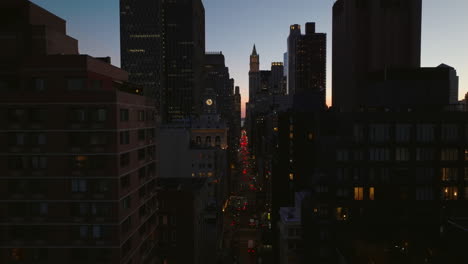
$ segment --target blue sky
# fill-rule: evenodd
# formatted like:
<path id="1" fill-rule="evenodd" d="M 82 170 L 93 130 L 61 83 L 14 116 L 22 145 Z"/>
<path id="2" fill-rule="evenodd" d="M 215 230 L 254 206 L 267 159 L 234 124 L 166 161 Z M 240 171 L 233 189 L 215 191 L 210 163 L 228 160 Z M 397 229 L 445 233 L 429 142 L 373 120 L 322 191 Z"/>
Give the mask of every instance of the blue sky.
<path id="1" fill-rule="evenodd" d="M 328 33 L 328 63 L 327 95 L 331 96 L 331 19 L 333 0 L 203 0 L 206 12 L 206 51 L 222 51 L 226 58 L 226 62 L 232 76 L 241 90 L 244 103 L 248 98 L 248 80 L 249 58 L 254 42 L 260 55 L 262 69 L 268 69 L 273 61 L 283 61 L 283 54 L 286 49 L 286 42 L 290 24 L 303 24 L 308 21 L 317 22 L 317 31 Z M 468 9 L 468 0 L 423 0 L 422 66 L 435 66 L 444 63 L 455 67 L 460 77 L 460 97 L 464 96 L 468 88 L 468 41 L 468 17 L 465 13 Z M 119 19 L 119 0 L 32 0 L 36 3 L 67 21 L 69 35 L 79 40 L 80 52 L 94 56 L 111 56 L 114 65 L 120 66 Z"/>

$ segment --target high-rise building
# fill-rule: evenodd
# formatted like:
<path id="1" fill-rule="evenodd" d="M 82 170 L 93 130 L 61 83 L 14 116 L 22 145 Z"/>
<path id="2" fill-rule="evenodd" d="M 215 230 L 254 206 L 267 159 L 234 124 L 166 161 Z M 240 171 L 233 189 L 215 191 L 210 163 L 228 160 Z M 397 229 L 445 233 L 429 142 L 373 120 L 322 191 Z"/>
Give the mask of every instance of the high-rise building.
<path id="1" fill-rule="evenodd" d="M 271 81 L 270 79 L 271 85 L 271 89 L 270 93 L 274 95 L 285 95 L 286 93 L 286 89 L 285 91 L 286 85 L 286 78 L 284 75 L 284 66 L 282 62 L 273 62 L 271 68 Z"/>
<path id="2" fill-rule="evenodd" d="M 362 100 L 365 96 L 367 74 L 388 69 L 415 69 L 420 67 L 421 47 L 421 30 L 422 0 L 395 1 L 389 0 L 376 1 L 362 0 L 337 0 L 333 7 L 333 106 L 345 111 L 354 110 L 362 105 Z"/>
<path id="3" fill-rule="evenodd" d="M 249 102 L 253 102 L 255 98 L 255 94 L 260 90 L 260 57 L 258 53 L 257 52 L 255 44 L 252 51 L 252 52 L 250 56 L 250 60 L 249 81 Z"/>
<path id="4" fill-rule="evenodd" d="M 296 57 L 295 74 L 296 82 L 295 94 L 300 94 L 306 92 L 313 92 L 319 94 L 323 99 L 323 103 L 325 103 L 326 81 L 326 33 L 316 33 L 315 27 L 315 23 L 306 23 L 305 30 L 305 35 L 301 35 L 296 47 L 296 54 L 291 55 Z"/>
<path id="5" fill-rule="evenodd" d="M 290 34 L 288 37 L 287 41 L 288 67 L 287 74 L 288 88 L 288 94 L 292 95 L 295 93 L 296 85 L 296 73 L 295 69 L 296 65 L 296 56 L 293 55 L 296 54 L 297 46 L 297 42 L 301 35 L 301 29 L 300 25 L 296 24 L 290 26 Z"/>
<path id="6" fill-rule="evenodd" d="M 0 263 L 122 263 L 153 263 L 156 243 L 156 210 L 155 113 L 154 100 L 141 95 L 143 88 L 129 84 L 127 72 L 111 65 L 109 58 L 95 58 L 77 53 L 77 41 L 66 35 L 65 21 L 28 1 L 22 0 L 7 0 L 0 2 L 0 17 L 7 23 L 2 23 L 0 31 L 7 36 L 18 36 L 0 44 L 17 48 L 13 54 L 0 54 L 0 119 L 0 146 Z"/>
<path id="7" fill-rule="evenodd" d="M 129 73 L 129 81 L 142 86 L 145 88 L 145 95 L 155 98 L 157 102 L 160 102 L 163 84 L 163 47 L 162 5 L 162 1 L 146 0 L 141 0 L 137 1 L 131 0 L 120 0 L 120 33 L 121 55 L 121 67 Z"/>
<path id="8" fill-rule="evenodd" d="M 186 118 L 201 112 L 204 76 L 203 78 L 205 51 L 205 10 L 201 0 L 189 0 L 185 1 L 165 1 L 163 4 L 163 26 L 164 72 L 165 88 L 163 94 L 163 120 L 168 121 Z"/>
<path id="9" fill-rule="evenodd" d="M 326 86 L 326 33 L 317 33 L 315 29 L 315 23 L 306 23 L 305 34 L 302 36 L 300 27 L 297 25 L 291 25 L 291 33 L 288 39 L 288 53 L 289 61 L 288 70 L 289 94 L 297 97 L 295 105 L 300 105 L 305 104 L 313 106 L 317 109 L 321 109 L 325 108 Z"/>
<path id="10" fill-rule="evenodd" d="M 129 72 L 131 81 L 144 87 L 147 94 L 157 99 L 163 121 L 167 122 L 177 119 L 182 119 L 200 112 L 201 102 L 201 96 L 203 92 L 203 65 L 205 49 L 205 13 L 202 0 L 176 1 L 154 1 L 148 0 L 140 1 L 120 0 L 121 33 L 121 47 L 122 67 Z"/>

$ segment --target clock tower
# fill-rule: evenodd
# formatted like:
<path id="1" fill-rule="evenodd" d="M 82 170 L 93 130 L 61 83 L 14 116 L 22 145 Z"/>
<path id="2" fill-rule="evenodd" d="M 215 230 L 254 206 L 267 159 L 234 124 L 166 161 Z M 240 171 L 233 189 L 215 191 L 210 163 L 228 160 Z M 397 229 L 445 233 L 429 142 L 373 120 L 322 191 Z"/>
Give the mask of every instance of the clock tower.
<path id="1" fill-rule="evenodd" d="M 203 114 L 217 114 L 216 95 L 216 94 L 212 89 L 208 88 L 202 98 L 202 106 Z"/>

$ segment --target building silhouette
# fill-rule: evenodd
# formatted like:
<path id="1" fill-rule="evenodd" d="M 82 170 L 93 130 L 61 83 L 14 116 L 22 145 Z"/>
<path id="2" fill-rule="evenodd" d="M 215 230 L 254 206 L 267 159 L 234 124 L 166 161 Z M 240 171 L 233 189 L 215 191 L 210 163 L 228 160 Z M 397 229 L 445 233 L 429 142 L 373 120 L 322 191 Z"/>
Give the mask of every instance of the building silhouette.
<path id="1" fill-rule="evenodd" d="M 143 86 L 157 99 L 161 115 L 164 122 L 186 118 L 192 115 L 199 114 L 201 105 L 200 101 L 203 90 L 203 75 L 205 47 L 205 11 L 201 0 L 179 1 L 135 1 L 121 0 L 120 4 L 121 30 L 121 45 L 122 67 L 130 73 L 130 81 Z"/>
<path id="2" fill-rule="evenodd" d="M 156 99 L 155 101 L 160 103 L 163 86 L 163 69 L 164 47 L 163 20 L 162 22 L 163 8 L 162 1 L 142 0 L 144 1 L 120 0 L 120 35 L 121 57 L 121 67 L 129 73 L 129 81 L 142 86 L 145 88 L 145 95 Z"/>
<path id="3" fill-rule="evenodd" d="M 421 30 L 422 0 L 397 1 L 387 0 L 378 1 L 358 0 L 337 0 L 333 7 L 333 69 L 332 78 L 333 106 L 344 111 L 355 110 L 366 103 L 362 102 L 366 95 L 365 87 L 368 74 L 389 69 L 416 69 L 420 67 L 421 47 Z"/>
<path id="4" fill-rule="evenodd" d="M 164 35 L 163 39 L 164 53 L 164 73 L 165 87 L 163 95 L 163 119 L 168 121 L 185 118 L 196 114 L 200 114 L 201 108 L 201 99 L 203 92 L 203 75 L 205 52 L 205 10 L 201 0 L 190 0 L 188 1 L 165 1 L 163 4 Z"/>
<path id="5" fill-rule="evenodd" d="M 128 84 L 128 73 L 110 64 L 110 58 L 95 58 L 78 53 L 78 42 L 66 34 L 66 21 L 28 1 L 9 0 L 0 2 L 1 31 L 8 36 L 19 36 L 0 42 L 1 51 L 14 46 L 14 52 L 0 55 L 0 118 L 6 122 L 0 122 L 0 143 L 2 147 L 0 159 L 0 263 L 128 263 L 132 260 L 139 263 L 153 263 L 155 255 L 156 233 L 156 209 L 155 114 L 154 99 L 142 95 L 144 87 Z"/>

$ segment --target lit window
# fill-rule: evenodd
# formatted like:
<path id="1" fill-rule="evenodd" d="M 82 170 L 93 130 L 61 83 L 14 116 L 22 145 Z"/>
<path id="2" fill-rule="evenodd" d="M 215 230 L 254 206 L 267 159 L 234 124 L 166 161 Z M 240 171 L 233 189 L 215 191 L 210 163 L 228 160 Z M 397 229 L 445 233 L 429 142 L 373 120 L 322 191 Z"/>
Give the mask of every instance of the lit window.
<path id="1" fill-rule="evenodd" d="M 348 218 L 348 212 L 347 208 L 338 207 L 336 210 L 336 219 L 339 221 L 346 221 Z"/>
<path id="2" fill-rule="evenodd" d="M 442 168 L 441 174 L 441 180 L 445 182 L 456 181 L 457 181 L 458 177 L 458 168 Z"/>
<path id="3" fill-rule="evenodd" d="M 449 187 L 444 187 L 442 188 L 441 197 L 444 200 L 457 200 L 458 198 L 458 188 L 453 186 Z"/>
<path id="4" fill-rule="evenodd" d="M 88 157 L 86 156 L 76 156 L 74 159 L 74 165 L 73 163 L 75 169 L 82 169 L 87 167 L 88 163 Z"/>
<path id="5" fill-rule="evenodd" d="M 276 132 L 278 132 L 278 127 L 274 127 L 273 131 L 274 130 Z"/>
<path id="6" fill-rule="evenodd" d="M 291 181 L 294 180 L 294 175 L 295 174 L 291 173 L 289 174 L 289 178 Z"/>
<path id="7" fill-rule="evenodd" d="M 363 200 L 364 198 L 364 188 L 362 187 L 354 187 L 354 200 Z"/>
<path id="8" fill-rule="evenodd" d="M 289 136 L 290 139 L 293 139 L 294 137 L 294 133 L 290 133 Z"/>
<path id="9" fill-rule="evenodd" d="M 370 187 L 369 190 L 369 200 L 375 200 L 375 189 L 374 187 Z"/>

